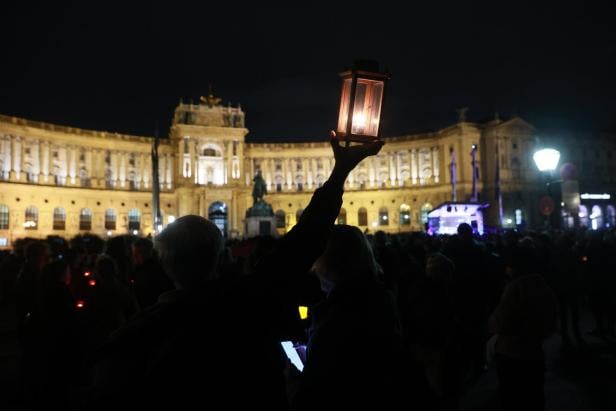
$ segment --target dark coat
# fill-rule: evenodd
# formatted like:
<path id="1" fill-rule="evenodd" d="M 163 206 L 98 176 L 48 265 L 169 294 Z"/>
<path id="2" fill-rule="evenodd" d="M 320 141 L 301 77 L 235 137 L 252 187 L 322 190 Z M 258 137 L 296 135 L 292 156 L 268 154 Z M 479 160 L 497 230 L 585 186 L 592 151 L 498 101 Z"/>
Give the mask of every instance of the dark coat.
<path id="1" fill-rule="evenodd" d="M 275 252 L 258 264 L 253 274 L 234 283 L 209 282 L 203 288 L 189 291 L 174 291 L 164 294 L 157 304 L 139 314 L 124 327 L 115 333 L 94 359 L 94 386 L 88 408 L 99 409 L 138 407 L 135 409 L 185 409 L 192 408 L 280 410 L 288 408 L 285 383 L 283 378 L 284 358 L 279 342 L 288 338 L 290 324 L 297 319 L 297 277 L 308 270 L 318 256 L 322 254 L 331 228 L 338 214 L 342 200 L 342 190 L 328 182 L 316 192 L 297 225 L 281 240 Z"/>
<path id="2" fill-rule="evenodd" d="M 402 406 L 400 395 L 403 383 L 402 372 L 407 360 L 403 354 L 400 325 L 391 293 L 374 280 L 361 280 L 351 284 L 337 285 L 326 299 L 314 308 L 307 352 L 307 360 L 299 390 L 294 400 L 294 408 L 298 410 L 333 409 L 397 409 Z"/>

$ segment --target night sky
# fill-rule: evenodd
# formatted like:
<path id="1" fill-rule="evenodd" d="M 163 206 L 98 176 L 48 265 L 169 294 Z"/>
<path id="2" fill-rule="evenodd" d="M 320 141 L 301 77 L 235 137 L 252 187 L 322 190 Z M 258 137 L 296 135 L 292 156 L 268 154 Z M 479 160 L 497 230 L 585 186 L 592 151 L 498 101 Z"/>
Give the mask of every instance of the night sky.
<path id="1" fill-rule="evenodd" d="M 337 74 L 357 58 L 375 58 L 392 73 L 382 134 L 388 136 L 434 130 L 456 122 L 456 107 L 469 106 L 468 118 L 472 121 L 488 120 L 497 111 L 504 117 L 519 115 L 539 127 L 541 133 L 556 133 L 563 129 L 585 131 L 616 130 L 616 25 L 609 10 L 584 5 L 549 7 L 493 2 L 480 6 L 468 1 L 421 6 L 409 1 L 404 8 L 386 7 L 385 2 L 373 10 L 347 2 L 344 10 L 321 5 L 310 8 L 247 8 L 238 2 L 224 2 L 228 8 L 213 8 L 212 2 L 170 2 L 164 6 L 148 2 L 82 2 L 71 3 L 48 2 L 44 6 L 3 5 L 0 33 L 2 39 L 0 113 L 77 127 L 152 136 L 157 121 L 162 135 L 166 135 L 174 108 L 181 98 L 187 102 L 207 93 L 210 82 L 216 95 L 246 110 L 250 141 L 322 140 L 336 124 L 340 85 Z"/>

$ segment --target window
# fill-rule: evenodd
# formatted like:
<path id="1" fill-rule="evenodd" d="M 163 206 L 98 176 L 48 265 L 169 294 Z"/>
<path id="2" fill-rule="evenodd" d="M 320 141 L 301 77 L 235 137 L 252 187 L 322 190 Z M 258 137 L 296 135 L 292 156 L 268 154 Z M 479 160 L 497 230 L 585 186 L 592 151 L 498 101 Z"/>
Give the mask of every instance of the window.
<path id="1" fill-rule="evenodd" d="M 401 226 L 410 226 L 411 224 L 410 210 L 410 206 L 406 205 L 407 204 L 403 204 L 400 206 L 400 210 L 399 223 Z"/>
<path id="2" fill-rule="evenodd" d="M 389 225 L 389 221 L 388 212 L 387 208 L 383 207 L 379 209 L 379 225 L 381 226 L 385 226 Z"/>
<path id="3" fill-rule="evenodd" d="M 511 161 L 512 178 L 515 179 L 521 179 L 520 163 L 519 159 L 517 157 L 513 157 Z"/>
<path id="4" fill-rule="evenodd" d="M 9 229 L 9 207 L 4 204 L 0 204 L 0 230 L 5 230 Z"/>
<path id="5" fill-rule="evenodd" d="M 115 230 L 116 228 L 116 214 L 114 209 L 106 209 L 105 214 L 105 229 L 108 230 Z"/>
<path id="6" fill-rule="evenodd" d="M 515 212 L 515 223 L 518 227 L 519 226 L 523 224 L 523 211 L 520 209 L 516 209 Z"/>
<path id="7" fill-rule="evenodd" d="M 341 208 L 339 214 L 337 218 L 337 224 L 342 224 L 342 225 L 346 224 L 346 210 L 343 208 Z"/>
<path id="8" fill-rule="evenodd" d="M 426 203 L 421 207 L 420 212 L 420 222 L 422 225 L 428 222 L 428 214 L 432 207 L 430 203 Z"/>
<path id="9" fill-rule="evenodd" d="M 281 183 L 277 183 L 276 186 L 276 190 L 277 192 L 281 192 L 282 190 L 282 185 Z"/>
<path id="10" fill-rule="evenodd" d="M 296 215 L 296 222 L 300 222 L 299 221 L 304 210 L 300 208 L 300 209 L 297 210 Z"/>
<path id="11" fill-rule="evenodd" d="M 129 210 L 128 217 L 128 229 L 132 231 L 139 231 L 140 229 L 140 211 L 137 209 L 132 208 L 134 209 Z"/>
<path id="12" fill-rule="evenodd" d="M 277 228 L 282 228 L 282 229 L 286 228 L 286 216 L 284 211 L 283 210 L 279 210 L 275 212 L 276 229 Z"/>
<path id="13" fill-rule="evenodd" d="M 90 209 L 88 208 L 84 208 L 80 210 L 79 229 L 82 230 L 91 230 L 92 222 L 92 213 Z"/>
<path id="14" fill-rule="evenodd" d="M 366 226 L 368 225 L 368 221 L 367 212 L 366 208 L 362 207 L 358 210 L 358 225 L 361 226 Z"/>
<path id="15" fill-rule="evenodd" d="M 31 206 L 25 209 L 25 217 L 24 228 L 28 230 L 36 230 L 38 227 L 38 210 L 35 206 Z"/>
<path id="16" fill-rule="evenodd" d="M 58 207 L 53 209 L 53 230 L 65 230 L 66 214 L 65 210 L 62 207 Z"/>

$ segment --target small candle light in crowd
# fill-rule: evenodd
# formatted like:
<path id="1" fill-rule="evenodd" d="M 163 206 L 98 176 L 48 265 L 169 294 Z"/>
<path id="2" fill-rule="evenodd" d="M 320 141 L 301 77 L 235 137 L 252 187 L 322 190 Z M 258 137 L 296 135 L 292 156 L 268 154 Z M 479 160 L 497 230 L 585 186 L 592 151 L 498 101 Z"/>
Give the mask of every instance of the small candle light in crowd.
<path id="1" fill-rule="evenodd" d="M 306 306 L 299 306 L 298 308 L 300 319 L 302 319 L 303 320 L 308 318 L 308 307 Z"/>
<path id="2" fill-rule="evenodd" d="M 96 284 L 96 280 L 94 279 L 90 279 L 92 280 L 89 280 L 88 284 L 91 286 L 95 286 Z"/>
<path id="3" fill-rule="evenodd" d="M 82 300 L 78 300 L 76 303 L 76 308 L 80 310 L 84 308 L 85 306 L 85 302 Z"/>
<path id="4" fill-rule="evenodd" d="M 91 276 L 91 272 L 87 271 L 85 272 L 84 273 L 84 277 L 89 277 Z"/>
<path id="5" fill-rule="evenodd" d="M 588 258 L 587 256 L 582 256 L 582 260 L 583 262 L 587 262 Z"/>

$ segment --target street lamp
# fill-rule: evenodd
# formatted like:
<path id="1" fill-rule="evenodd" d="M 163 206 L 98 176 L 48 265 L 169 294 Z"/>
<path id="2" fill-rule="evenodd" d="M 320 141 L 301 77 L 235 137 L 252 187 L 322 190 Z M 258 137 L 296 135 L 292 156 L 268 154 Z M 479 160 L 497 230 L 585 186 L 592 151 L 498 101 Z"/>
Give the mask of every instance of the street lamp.
<path id="1" fill-rule="evenodd" d="M 342 81 L 342 86 L 337 133 L 343 141 L 369 142 L 380 137 L 380 123 L 383 105 L 387 82 L 390 77 L 388 73 L 379 71 L 378 63 L 373 61 L 358 61 L 349 69 L 340 74 Z"/>
<path id="2" fill-rule="evenodd" d="M 533 155 L 533 159 L 538 169 L 544 176 L 546 183 L 545 182 L 546 190 L 546 195 L 540 202 L 540 211 L 546 216 L 545 223 L 549 229 L 550 224 L 550 216 L 554 213 L 555 203 L 550 195 L 550 186 L 553 181 L 550 181 L 553 171 L 557 168 L 560 157 L 560 153 L 558 150 L 551 148 L 544 148 L 536 151 Z"/>
<path id="3" fill-rule="evenodd" d="M 533 156 L 533 159 L 539 171 L 544 172 L 553 172 L 556 168 L 558 164 L 560 157 L 560 153 L 558 150 L 550 148 L 546 148 L 536 151 Z"/>

